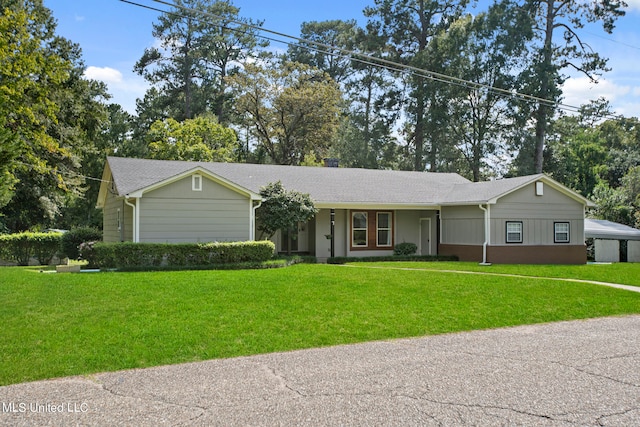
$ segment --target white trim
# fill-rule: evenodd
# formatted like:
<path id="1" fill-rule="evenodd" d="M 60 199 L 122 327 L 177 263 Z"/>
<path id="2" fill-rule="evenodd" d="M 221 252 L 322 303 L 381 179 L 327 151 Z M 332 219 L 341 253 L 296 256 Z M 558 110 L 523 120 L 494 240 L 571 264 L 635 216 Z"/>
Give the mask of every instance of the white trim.
<path id="1" fill-rule="evenodd" d="M 491 205 L 487 204 L 485 209 L 480 203 L 478 206 L 483 212 L 484 220 L 484 241 L 482 246 L 483 248 L 483 256 L 482 260 L 481 265 L 488 265 L 487 256 L 487 249 L 490 243 L 490 206 Z"/>
<path id="2" fill-rule="evenodd" d="M 392 233 L 393 231 L 393 225 L 392 221 L 394 216 L 392 211 L 376 211 L 376 248 L 391 248 L 393 245 L 393 241 L 394 241 Z M 388 231 L 388 244 L 380 245 L 379 242 L 379 234 L 378 234 L 380 230 L 384 231 Z M 379 228 L 379 215 L 384 214 L 389 216 L 388 221 L 388 228 Z"/>
<path id="3" fill-rule="evenodd" d="M 516 221 L 512 221 L 508 220 L 505 223 L 505 243 L 512 244 L 519 244 L 524 243 L 524 222 L 520 220 Z M 511 224 L 515 224 L 519 225 L 519 231 L 511 231 L 512 235 L 513 234 L 519 233 L 519 240 L 510 240 L 509 236 L 510 232 L 509 229 L 509 225 L 513 225 Z"/>
<path id="4" fill-rule="evenodd" d="M 351 211 L 350 220 L 351 227 L 350 238 L 350 248 L 368 248 L 369 245 L 368 238 L 370 222 L 369 221 L 368 212 L 364 211 Z M 365 245 L 355 245 L 354 236 L 354 231 L 362 231 L 365 231 Z M 356 228 L 354 225 L 354 216 L 357 214 L 363 214 L 365 218 L 365 228 Z"/>
<path id="5" fill-rule="evenodd" d="M 132 236 L 134 244 L 139 242 L 139 213 L 140 209 L 138 209 L 139 205 L 139 199 L 135 198 L 135 204 L 128 201 L 129 196 L 126 196 L 124 200 L 125 204 L 133 208 L 133 224 Z"/>
<path id="6" fill-rule="evenodd" d="M 554 243 L 564 244 L 565 243 L 570 243 L 571 239 L 571 225 L 570 221 L 554 221 Z M 561 231 L 560 234 L 566 234 L 567 236 L 566 240 L 559 240 L 557 237 L 559 233 L 557 227 L 560 225 L 566 225 L 567 229 L 566 231 Z"/>
<path id="7" fill-rule="evenodd" d="M 544 182 L 552 188 L 562 193 L 568 197 L 588 207 L 595 207 L 595 204 L 578 193 L 559 183 L 548 176 L 543 174 L 535 175 L 531 177 L 532 179 L 518 186 L 495 197 L 489 200 L 488 203 L 493 204 L 497 203 L 498 199 L 517 191 L 533 183 L 537 184 L 539 182 Z"/>
<path id="8" fill-rule="evenodd" d="M 258 205 L 253 205 L 253 201 L 251 199 L 250 201 L 250 218 L 249 222 L 250 232 L 249 240 L 253 242 L 256 238 L 256 210 L 261 206 L 262 202 L 263 201 L 258 201 Z"/>
<path id="9" fill-rule="evenodd" d="M 196 191 L 201 192 L 203 189 L 203 179 L 202 175 L 196 173 L 196 174 L 191 175 L 192 179 L 192 191 Z"/>
<path id="10" fill-rule="evenodd" d="M 382 202 L 378 203 L 339 202 L 318 201 L 314 201 L 315 206 L 320 209 L 340 209 L 366 211 L 384 211 L 407 210 L 439 210 L 441 205 L 427 204 L 413 204 L 409 203 L 405 204 L 399 203 L 386 203 Z"/>
<path id="11" fill-rule="evenodd" d="M 146 187 L 137 190 L 127 195 L 128 197 L 137 198 L 142 198 L 144 193 L 157 189 L 178 181 L 193 174 L 197 174 L 210 179 L 219 184 L 235 192 L 246 196 L 253 200 L 262 200 L 262 196 L 236 184 L 199 166 L 196 167 L 174 176 L 155 183 Z"/>

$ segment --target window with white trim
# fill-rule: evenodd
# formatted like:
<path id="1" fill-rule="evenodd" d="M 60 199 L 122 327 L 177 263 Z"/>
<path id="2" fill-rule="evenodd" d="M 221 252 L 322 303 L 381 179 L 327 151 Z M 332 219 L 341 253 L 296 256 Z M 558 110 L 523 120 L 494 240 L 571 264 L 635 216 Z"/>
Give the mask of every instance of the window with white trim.
<path id="1" fill-rule="evenodd" d="M 391 212 L 378 212 L 377 215 L 376 227 L 377 229 L 377 247 L 390 247 L 392 244 L 391 232 L 391 227 L 392 217 Z"/>
<path id="2" fill-rule="evenodd" d="M 117 210 L 117 217 L 116 221 L 117 225 L 117 231 L 121 231 L 122 229 L 122 217 L 121 210 L 119 207 Z"/>
<path id="3" fill-rule="evenodd" d="M 352 247 L 368 247 L 368 216 L 367 212 L 352 212 Z"/>
<path id="4" fill-rule="evenodd" d="M 520 221 L 510 221 L 506 223 L 506 243 L 523 243 L 523 223 Z"/>
<path id="5" fill-rule="evenodd" d="M 198 174 L 194 174 L 193 176 L 192 174 L 192 191 L 202 191 L 202 176 Z"/>
<path id="6" fill-rule="evenodd" d="M 570 226 L 569 222 L 554 222 L 554 243 L 570 243 Z"/>

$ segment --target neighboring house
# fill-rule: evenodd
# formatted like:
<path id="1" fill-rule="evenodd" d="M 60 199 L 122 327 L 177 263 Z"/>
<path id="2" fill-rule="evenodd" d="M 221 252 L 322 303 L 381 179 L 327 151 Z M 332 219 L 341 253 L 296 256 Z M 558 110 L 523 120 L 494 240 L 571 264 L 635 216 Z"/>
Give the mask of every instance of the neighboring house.
<path id="1" fill-rule="evenodd" d="M 272 182 L 281 181 L 285 188 L 309 194 L 320 212 L 308 223 L 300 224 L 292 239 L 280 232 L 274 238 L 278 251 L 286 251 L 288 242 L 292 242 L 291 251 L 311 254 L 323 260 L 331 256 L 371 256 L 392 254 L 395 243 L 414 242 L 420 254 L 458 255 L 459 259 L 489 263 L 558 263 L 577 264 L 586 262 L 584 227 L 585 209 L 593 205 L 590 201 L 543 174 L 477 183 L 471 182 L 457 174 L 378 170 L 152 160 L 108 157 L 97 205 L 104 210 L 104 241 L 179 242 L 237 241 L 260 239 L 256 234 L 256 211 L 261 204 L 260 188 Z"/>
<path id="2" fill-rule="evenodd" d="M 621 242 L 626 242 L 626 262 L 640 262 L 640 230 L 634 228 L 626 225 L 606 220 L 592 219 L 585 219 L 585 237 L 594 239 L 594 257 L 596 262 L 617 262 L 621 261 Z"/>

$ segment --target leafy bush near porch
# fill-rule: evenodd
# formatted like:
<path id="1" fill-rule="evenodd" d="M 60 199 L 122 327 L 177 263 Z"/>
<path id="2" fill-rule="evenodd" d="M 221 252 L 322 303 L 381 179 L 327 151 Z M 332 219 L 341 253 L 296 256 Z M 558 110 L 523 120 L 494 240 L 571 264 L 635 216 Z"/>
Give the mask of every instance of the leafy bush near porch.
<path id="1" fill-rule="evenodd" d="M 45 233 L 41 232 L 24 232 L 22 233 L 0 235 L 0 258 L 16 262 L 19 266 L 28 266 L 31 258 L 35 257 L 41 265 L 47 265 L 59 250 L 62 233 L 52 232 Z"/>
<path id="2" fill-rule="evenodd" d="M 394 255 L 404 256 L 417 254 L 416 253 L 418 248 L 416 244 L 415 243 L 407 242 L 403 242 L 395 245 L 394 250 Z"/>
<path id="3" fill-rule="evenodd" d="M 200 267 L 224 264 L 254 263 L 267 261 L 273 257 L 275 246 L 271 241 L 260 241 L 256 242 L 231 242 L 167 244 L 123 242 L 119 243 L 86 243 L 81 246 L 81 257 L 88 261 L 90 266 L 100 268 L 134 269 L 150 267 Z"/>

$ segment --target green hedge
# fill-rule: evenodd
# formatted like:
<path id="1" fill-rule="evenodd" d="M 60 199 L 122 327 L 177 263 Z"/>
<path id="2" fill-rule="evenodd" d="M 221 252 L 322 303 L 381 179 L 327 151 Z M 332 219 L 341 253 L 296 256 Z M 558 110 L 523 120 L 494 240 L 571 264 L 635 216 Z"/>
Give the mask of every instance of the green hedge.
<path id="1" fill-rule="evenodd" d="M 327 263 L 330 264 L 343 264 L 353 262 L 377 262 L 400 261 L 457 261 L 460 259 L 456 256 L 436 255 L 418 255 L 406 256 L 391 255 L 387 256 L 357 257 L 338 257 L 328 258 Z"/>
<path id="2" fill-rule="evenodd" d="M 70 259 L 78 259 L 80 256 L 79 247 L 82 243 L 98 241 L 102 240 L 102 232 L 97 229 L 89 227 L 80 227 L 76 228 L 73 228 L 62 236 L 60 246 L 62 255 L 67 257 Z"/>
<path id="3" fill-rule="evenodd" d="M 21 266 L 28 266 L 31 258 L 35 257 L 41 265 L 47 265 L 57 253 L 60 247 L 62 233 L 54 232 L 45 233 L 37 232 L 25 232 L 21 233 L 0 235 L 0 258 L 15 262 Z"/>
<path id="4" fill-rule="evenodd" d="M 269 241 L 259 241 L 257 242 L 189 243 L 169 244 L 143 243 L 124 242 L 120 243 L 85 243 L 80 246 L 81 257 L 89 262 L 89 266 L 97 268 L 138 269 L 142 268 L 165 267 L 172 268 L 197 267 L 202 268 L 208 266 L 228 264 L 254 263 L 268 261 L 274 256 L 275 245 Z"/>

